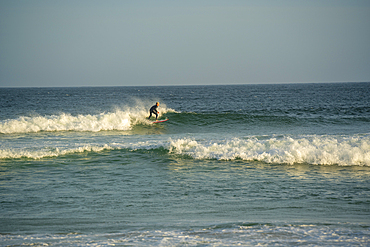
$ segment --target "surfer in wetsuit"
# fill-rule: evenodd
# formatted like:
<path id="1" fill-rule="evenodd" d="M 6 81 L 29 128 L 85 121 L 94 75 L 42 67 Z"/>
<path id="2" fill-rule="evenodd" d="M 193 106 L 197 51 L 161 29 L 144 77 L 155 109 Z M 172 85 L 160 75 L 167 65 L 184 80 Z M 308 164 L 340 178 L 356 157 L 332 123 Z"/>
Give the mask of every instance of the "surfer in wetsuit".
<path id="1" fill-rule="evenodd" d="M 158 106 L 159 106 L 159 102 L 156 102 L 156 105 L 152 106 L 150 109 L 150 114 L 148 118 L 149 119 L 151 118 L 152 114 L 155 114 L 156 116 L 156 121 L 159 113 L 157 110 Z"/>

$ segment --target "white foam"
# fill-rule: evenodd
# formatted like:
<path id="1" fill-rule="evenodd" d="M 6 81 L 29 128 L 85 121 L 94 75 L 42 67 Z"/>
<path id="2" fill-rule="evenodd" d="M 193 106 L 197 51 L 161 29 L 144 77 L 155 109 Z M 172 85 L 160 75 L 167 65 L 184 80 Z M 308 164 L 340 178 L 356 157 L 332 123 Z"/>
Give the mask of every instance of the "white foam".
<path id="1" fill-rule="evenodd" d="M 83 115 L 73 116 L 70 114 L 63 113 L 59 115 L 28 117 L 20 117 L 16 119 L 2 121 L 0 124 L 0 132 L 5 134 L 16 133 L 26 133 L 44 131 L 95 131 L 93 132 L 104 130 L 129 130 L 131 125 L 129 112 L 117 111 L 113 113 L 102 113 L 98 115 Z"/>
<path id="2" fill-rule="evenodd" d="M 315 224 L 305 225 L 289 224 L 285 225 L 263 224 L 255 224 L 248 226 L 236 225 L 209 227 L 201 229 L 163 229 L 159 228 L 152 230 L 128 230 L 116 233 L 97 233 L 83 234 L 79 233 L 57 234 L 4 234 L 0 235 L 0 241 L 7 246 L 23 245 L 52 246 L 113 246 L 117 245 L 152 246 L 196 246 L 200 245 L 225 246 L 265 246 L 276 245 L 280 246 L 295 245 L 293 246 L 302 245 L 315 246 L 319 244 L 326 246 L 367 246 L 369 242 L 369 237 L 370 233 L 367 227 L 358 228 L 360 227 L 353 224 L 331 225 L 319 225 Z"/>
<path id="3" fill-rule="evenodd" d="M 206 159 L 229 160 L 240 159 L 250 161 L 260 161 L 268 163 L 284 163 L 288 164 L 301 163 L 328 165 L 338 164 L 339 165 L 351 165 L 370 166 L 370 138 L 365 136 L 353 136 L 349 137 L 331 136 L 316 136 L 292 137 L 286 136 L 281 138 L 272 137 L 267 139 L 260 139 L 256 137 L 244 138 L 235 138 L 227 140 L 196 140 L 192 138 L 183 138 L 170 141 L 169 152 L 172 153 L 188 155 L 196 159 Z"/>

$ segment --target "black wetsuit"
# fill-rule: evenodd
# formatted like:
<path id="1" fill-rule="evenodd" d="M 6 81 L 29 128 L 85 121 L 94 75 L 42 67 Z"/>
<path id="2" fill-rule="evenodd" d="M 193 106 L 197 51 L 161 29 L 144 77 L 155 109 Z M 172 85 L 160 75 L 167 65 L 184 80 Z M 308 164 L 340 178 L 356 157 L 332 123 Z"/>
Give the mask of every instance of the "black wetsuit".
<path id="1" fill-rule="evenodd" d="M 156 115 L 156 121 L 158 116 L 158 111 L 157 110 L 158 106 L 156 105 L 155 105 L 151 107 L 150 110 L 150 114 L 148 118 L 149 120 L 150 118 L 152 115 L 152 114 Z"/>

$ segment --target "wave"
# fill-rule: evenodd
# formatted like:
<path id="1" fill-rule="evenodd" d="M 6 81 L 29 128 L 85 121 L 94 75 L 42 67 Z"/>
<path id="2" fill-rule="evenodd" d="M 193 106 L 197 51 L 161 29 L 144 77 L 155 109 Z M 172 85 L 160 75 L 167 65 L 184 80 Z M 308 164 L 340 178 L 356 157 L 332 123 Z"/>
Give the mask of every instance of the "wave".
<path id="1" fill-rule="evenodd" d="M 325 165 L 354 166 L 370 166 L 370 135 L 342 136 L 325 136 L 313 135 L 296 137 L 288 136 L 253 136 L 241 138 L 219 139 L 208 138 L 202 139 L 197 139 L 193 137 L 173 138 L 158 140 L 146 140 L 128 142 L 124 141 L 105 144 L 81 144 L 72 148 L 66 147 L 60 147 L 36 149 L 34 148 L 6 149 L 0 150 L 0 159 L 12 159 L 22 158 L 39 159 L 47 157 L 55 157 L 84 152 L 100 152 L 106 150 L 118 150 L 124 152 L 138 152 L 147 151 L 170 155 L 176 155 L 172 158 L 189 158 L 199 160 L 211 160 L 230 161 L 239 160 L 251 162 L 256 161 L 273 164 L 302 164 Z"/>
<path id="2" fill-rule="evenodd" d="M 139 102 L 136 106 L 130 107 L 124 107 L 125 110 L 120 109 L 110 112 L 104 112 L 96 115 L 86 114 L 73 115 L 69 113 L 61 113 L 57 115 L 33 116 L 22 116 L 15 119 L 8 119 L 0 121 L 0 133 L 4 134 L 25 133 L 64 131 L 89 132 L 109 131 L 114 130 L 125 131 L 130 130 L 137 125 L 147 125 L 151 123 L 147 121 L 148 113 L 148 107 Z M 313 125 L 328 126 L 337 126 L 368 122 L 369 118 L 356 116 L 349 118 L 341 118 L 326 116 L 311 117 L 285 114 L 248 113 L 238 112 L 203 112 L 199 113 L 191 112 L 178 112 L 161 104 L 161 106 L 159 118 L 163 117 L 164 114 L 171 118 L 171 124 L 179 126 L 196 127 L 219 128 L 225 128 L 225 126 L 245 126 L 247 122 L 250 127 L 262 126 L 271 127 L 297 127 Z"/>
<path id="3" fill-rule="evenodd" d="M 86 115 L 79 114 L 81 115 L 74 116 L 68 113 L 62 113 L 58 115 L 38 116 L 29 117 L 23 116 L 16 119 L 11 119 L 0 121 L 0 133 L 4 134 L 23 133 L 29 133 L 47 131 L 87 131 L 94 132 L 112 130 L 130 130 L 134 125 L 141 124 L 149 124 L 151 123 L 145 119 L 148 117 L 148 110 L 144 108 L 135 107 L 137 108 L 129 108 L 125 111 L 118 109 L 114 112 L 103 113 L 95 115 L 88 114 Z M 168 112 L 176 112 L 173 110 L 162 107 L 160 116 Z"/>

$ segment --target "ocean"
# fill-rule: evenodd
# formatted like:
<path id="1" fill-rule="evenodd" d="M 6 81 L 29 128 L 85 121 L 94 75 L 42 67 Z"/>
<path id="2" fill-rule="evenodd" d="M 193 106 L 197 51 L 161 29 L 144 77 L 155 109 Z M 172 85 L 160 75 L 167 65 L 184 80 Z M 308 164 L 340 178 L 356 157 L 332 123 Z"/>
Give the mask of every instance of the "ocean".
<path id="1" fill-rule="evenodd" d="M 0 88 L 0 246 L 241 246 L 370 246 L 370 83 L 313 83 L 299 84 L 130 87 L 14 88 Z M 149 108 L 159 101 L 159 119 L 169 118 L 168 122 L 153 124 L 148 120 Z"/>

